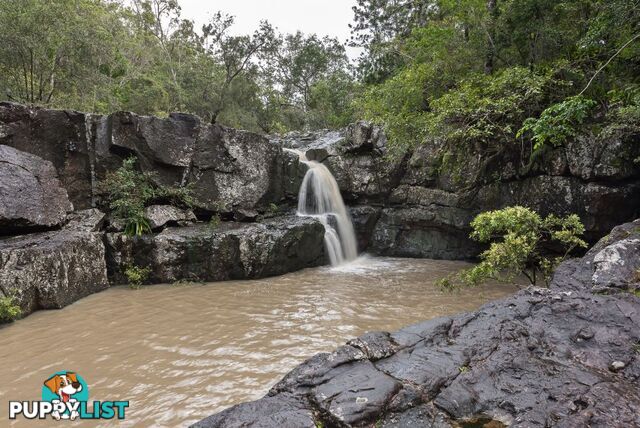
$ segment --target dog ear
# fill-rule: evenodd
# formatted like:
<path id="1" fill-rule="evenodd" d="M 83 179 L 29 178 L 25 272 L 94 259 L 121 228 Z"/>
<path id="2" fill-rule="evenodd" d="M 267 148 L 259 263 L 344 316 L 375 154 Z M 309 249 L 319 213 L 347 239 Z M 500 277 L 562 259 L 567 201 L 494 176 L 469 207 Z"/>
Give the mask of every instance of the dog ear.
<path id="1" fill-rule="evenodd" d="M 72 381 L 70 382 L 78 382 L 77 377 L 77 375 L 73 372 L 68 372 L 66 373 L 67 377 Z"/>
<path id="2" fill-rule="evenodd" d="M 54 375 L 50 378 L 45 381 L 44 384 L 52 392 L 57 395 L 59 388 L 60 390 L 60 378 L 58 374 Z"/>

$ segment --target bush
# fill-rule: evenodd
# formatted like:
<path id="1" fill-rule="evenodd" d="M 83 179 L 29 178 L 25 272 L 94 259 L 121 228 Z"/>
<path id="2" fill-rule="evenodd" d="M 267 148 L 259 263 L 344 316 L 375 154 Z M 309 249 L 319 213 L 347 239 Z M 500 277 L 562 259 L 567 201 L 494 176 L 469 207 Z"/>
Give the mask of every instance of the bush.
<path id="1" fill-rule="evenodd" d="M 15 302 L 15 298 L 12 296 L 5 296 L 0 298 L 0 322 L 10 322 L 15 320 L 20 317 L 22 313 L 21 309 Z"/>
<path id="2" fill-rule="evenodd" d="M 447 288 L 463 285 L 473 286 L 490 279 L 505 281 L 513 280 L 519 273 L 527 277 L 532 285 L 536 285 L 541 276 L 548 285 L 553 269 L 576 248 L 587 248 L 587 243 L 581 239 L 585 228 L 576 214 L 561 218 L 551 214 L 543 220 L 540 215 L 527 208 L 516 206 L 500 210 L 481 213 L 470 223 L 473 230 L 471 237 L 481 243 L 490 243 L 490 247 L 480 255 L 481 262 L 472 268 L 460 272 L 440 281 L 440 285 Z M 563 254 L 554 256 L 547 255 L 549 248 L 559 248 Z"/>
<path id="3" fill-rule="evenodd" d="M 538 151 L 546 145 L 549 144 L 555 147 L 561 146 L 566 142 L 569 137 L 574 137 L 578 132 L 577 126 L 580 125 L 590 116 L 593 109 L 597 104 L 595 101 L 579 96 L 570 97 L 560 103 L 552 105 L 543 111 L 538 119 L 532 118 L 526 119 L 517 134 L 518 139 L 527 133 L 530 133 L 534 142 L 534 151 Z"/>
<path id="4" fill-rule="evenodd" d="M 130 265 L 125 269 L 124 273 L 127 278 L 129 286 L 133 289 L 139 289 L 148 279 L 151 272 L 150 268 L 148 267 L 141 268 L 140 266 Z"/>
<path id="5" fill-rule="evenodd" d="M 178 206 L 190 207 L 193 203 L 190 187 L 182 187 L 176 188 L 159 186 L 154 183 L 152 174 L 141 172 L 136 169 L 136 158 L 132 156 L 124 160 L 122 166 L 114 172 L 108 174 L 105 180 L 101 185 L 102 191 L 107 194 L 108 210 L 125 223 L 125 234 L 135 236 L 151 232 L 148 221 L 144 215 L 144 207 L 160 202 Z"/>

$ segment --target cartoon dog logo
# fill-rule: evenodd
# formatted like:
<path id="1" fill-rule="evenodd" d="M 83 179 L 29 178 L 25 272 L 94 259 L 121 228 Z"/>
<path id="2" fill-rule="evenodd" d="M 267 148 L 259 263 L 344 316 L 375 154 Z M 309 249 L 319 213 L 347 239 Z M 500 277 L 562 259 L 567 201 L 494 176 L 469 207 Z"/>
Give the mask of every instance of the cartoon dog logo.
<path id="1" fill-rule="evenodd" d="M 78 400 L 72 396 L 82 391 L 83 387 L 77 377 L 76 373 L 72 372 L 63 372 L 52 376 L 44 382 L 44 385 L 54 394 L 60 398 L 57 400 L 53 400 L 52 403 L 61 402 L 65 403 L 68 402 L 72 403 Z M 80 414 L 76 411 L 61 414 L 58 412 L 53 412 L 52 415 L 56 420 L 65 419 L 75 420 Z"/>

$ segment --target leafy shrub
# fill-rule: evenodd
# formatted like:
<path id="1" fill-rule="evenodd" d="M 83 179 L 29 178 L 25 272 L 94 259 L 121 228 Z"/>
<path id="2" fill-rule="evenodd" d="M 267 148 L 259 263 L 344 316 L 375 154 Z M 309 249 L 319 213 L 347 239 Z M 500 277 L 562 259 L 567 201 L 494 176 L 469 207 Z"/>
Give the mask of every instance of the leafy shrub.
<path id="1" fill-rule="evenodd" d="M 214 214 L 211 218 L 208 224 L 209 228 L 213 230 L 217 229 L 221 223 L 221 218 L 219 214 Z"/>
<path id="2" fill-rule="evenodd" d="M 0 298 L 0 322 L 10 322 L 15 320 L 20 317 L 22 313 L 21 308 L 17 305 L 13 296 L 5 296 Z"/>
<path id="3" fill-rule="evenodd" d="M 280 207 L 274 203 L 270 203 L 268 207 L 266 212 L 269 216 L 273 216 L 277 215 L 280 211 Z"/>
<path id="4" fill-rule="evenodd" d="M 574 137 L 578 132 L 577 126 L 582 124 L 590 115 L 597 103 L 590 99 L 585 98 L 581 96 L 577 96 L 568 98 L 562 102 L 553 105 L 545 109 L 540 115 L 539 119 L 529 118 L 524 121 L 522 128 L 517 132 L 517 137 L 521 137 L 527 133 L 531 133 L 534 144 L 534 151 L 539 150 L 547 144 L 557 147 L 562 146 L 570 137 Z"/>
<path id="5" fill-rule="evenodd" d="M 179 206 L 191 206 L 193 202 L 191 189 L 187 187 L 174 188 L 158 186 L 153 181 L 153 174 L 137 171 L 136 166 L 137 159 L 133 156 L 124 160 L 122 166 L 114 172 L 108 174 L 101 186 L 102 190 L 107 194 L 108 208 L 116 217 L 125 223 L 125 234 L 132 236 L 142 235 L 151 231 L 148 220 L 144 216 L 145 207 L 157 202 L 161 202 Z"/>
<path id="6" fill-rule="evenodd" d="M 548 284 L 553 270 L 562 261 L 576 248 L 587 248 L 587 243 L 581 239 L 585 228 L 576 214 L 562 218 L 551 214 L 543 220 L 540 215 L 530 209 L 519 206 L 515 206 L 500 210 L 481 213 L 470 223 L 473 230 L 471 237 L 481 243 L 490 243 L 490 248 L 480 255 L 481 262 L 472 268 L 460 272 L 440 281 L 440 285 L 448 289 L 459 285 L 477 285 L 489 279 L 512 280 L 517 274 L 524 274 L 534 286 L 540 277 Z M 555 257 L 545 255 L 549 247 L 560 248 L 563 254 Z"/>
<path id="7" fill-rule="evenodd" d="M 151 272 L 150 268 L 148 267 L 141 268 L 141 267 L 133 265 L 128 265 L 125 270 L 124 273 L 127 278 L 129 286 L 133 289 L 139 289 L 148 279 Z"/>
<path id="8" fill-rule="evenodd" d="M 383 125 L 389 136 L 389 143 L 396 153 L 401 153 L 403 149 L 434 140 L 443 141 L 454 149 L 480 143 L 486 146 L 503 146 L 516 141 L 516 133 L 526 119 L 538 114 L 565 92 L 571 83 L 558 77 L 565 66 L 560 64 L 545 70 L 535 72 L 523 67 L 508 68 L 492 75 L 481 73 L 471 74 L 450 86 L 448 90 L 425 93 L 424 88 L 429 87 L 438 77 L 426 63 L 406 68 L 384 83 L 368 89 L 359 101 L 362 113 L 367 119 Z"/>

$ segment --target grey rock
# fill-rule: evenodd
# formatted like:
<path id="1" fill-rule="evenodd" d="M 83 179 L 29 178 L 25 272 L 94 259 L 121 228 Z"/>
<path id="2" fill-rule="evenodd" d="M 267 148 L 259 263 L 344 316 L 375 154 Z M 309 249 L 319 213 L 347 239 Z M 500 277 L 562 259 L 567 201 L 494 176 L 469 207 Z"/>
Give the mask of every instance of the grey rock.
<path id="1" fill-rule="evenodd" d="M 76 209 L 83 209 L 91 207 L 92 197 L 92 149 L 90 139 L 91 135 L 91 126 L 90 115 L 70 110 L 53 110 L 11 103 L 0 102 L 0 144 L 10 146 L 22 151 L 33 154 L 50 162 L 56 170 L 59 179 Z"/>
<path id="2" fill-rule="evenodd" d="M 350 208 L 349 211 L 353 223 L 358 245 L 359 252 L 365 251 L 370 247 L 371 237 L 373 236 L 373 232 L 381 212 L 380 208 L 369 206 L 356 206 Z"/>
<path id="3" fill-rule="evenodd" d="M 191 210 L 182 209 L 169 205 L 153 205 L 145 208 L 144 213 L 145 217 L 148 219 L 151 229 L 154 230 L 164 227 L 166 225 L 171 224 L 175 225 L 180 224 L 182 225 L 187 223 L 196 221 L 196 217 Z"/>
<path id="4" fill-rule="evenodd" d="M 294 216 L 287 216 L 268 220 L 262 223 L 239 223 L 225 222 L 214 228 L 205 223 L 181 228 L 170 227 L 158 234 L 130 237 L 120 233 L 110 233 L 106 235 L 109 276 L 113 283 L 127 283 L 123 273 L 128 265 L 147 266 L 152 270 L 148 283 L 170 283 L 178 280 L 211 281 L 267 277 L 324 264 L 324 228 L 318 221 Z"/>
<path id="5" fill-rule="evenodd" d="M 626 364 L 624 362 L 620 361 L 615 361 L 610 364 L 609 369 L 614 372 L 617 372 L 625 368 L 626 366 Z"/>
<path id="6" fill-rule="evenodd" d="M 345 133 L 345 140 L 339 145 L 339 150 L 344 153 L 370 152 L 374 150 L 383 153 L 386 151 L 387 138 L 382 128 L 365 121 L 359 121 L 348 126 Z"/>
<path id="7" fill-rule="evenodd" d="M 470 211 L 453 207 L 438 206 L 434 207 L 410 207 L 384 208 L 374 229 L 369 249 L 374 254 L 390 256 L 444 259 L 466 259 L 471 258 L 478 254 L 479 248 L 468 236 L 470 231 L 468 225 L 473 217 Z"/>
<path id="8" fill-rule="evenodd" d="M 96 208 L 75 211 L 67 216 L 67 223 L 64 228 L 73 231 L 96 232 L 99 232 L 102 228 L 106 219 L 106 214 Z"/>
<path id="9" fill-rule="evenodd" d="M 281 147 L 271 143 L 265 138 L 249 132 L 236 130 L 215 125 L 208 125 L 202 129 L 196 143 L 193 164 L 188 181 L 193 186 L 195 199 L 195 208 L 217 212 L 230 212 L 241 209 L 250 209 L 263 208 L 283 198 L 287 180 L 283 178 L 284 165 L 291 160 L 285 160 Z"/>
<path id="10" fill-rule="evenodd" d="M 0 287 L 2 293 L 14 296 L 22 309 L 24 316 L 38 309 L 57 309 L 68 305 L 86 296 L 108 288 L 104 246 L 100 234 L 77 230 L 62 230 L 15 237 L 0 240 Z"/>
<path id="11" fill-rule="evenodd" d="M 0 145 L 0 234 L 5 234 L 12 231 L 31 228 L 50 228 L 60 225 L 65 220 L 67 213 L 73 210 L 73 206 L 69 200 L 65 189 L 61 187 L 54 168 L 51 163 L 39 157 L 13 148 L 8 146 Z"/>

